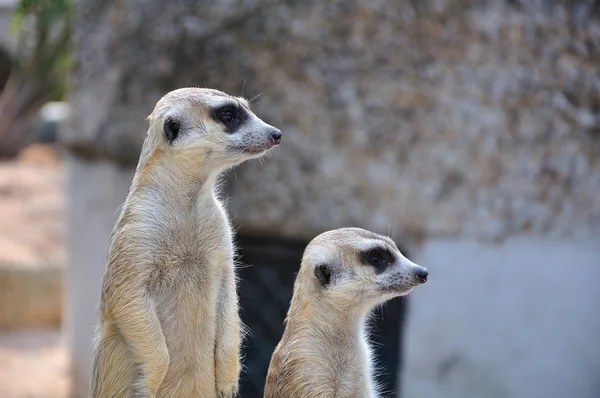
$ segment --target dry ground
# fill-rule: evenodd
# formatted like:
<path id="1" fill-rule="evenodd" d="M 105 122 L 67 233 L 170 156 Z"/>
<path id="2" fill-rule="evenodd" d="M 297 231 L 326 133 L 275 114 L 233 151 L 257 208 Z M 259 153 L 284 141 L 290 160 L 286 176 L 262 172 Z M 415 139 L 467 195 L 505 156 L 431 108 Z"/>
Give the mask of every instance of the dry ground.
<path id="1" fill-rule="evenodd" d="M 16 161 L 0 162 L 0 261 L 24 265 L 40 262 L 60 263 L 65 261 L 64 175 L 57 153 L 49 146 L 33 146 L 26 149 Z M 69 382 L 67 375 L 67 353 L 58 330 L 24 330 L 20 331 L 0 331 L 0 398 L 67 398 Z"/>
<path id="2" fill-rule="evenodd" d="M 61 339 L 61 333 L 57 330 L 41 330 L 39 331 L 16 331 L 0 333 L 0 397 L 5 398 L 67 398 L 69 386 L 67 374 L 67 354 Z"/>
<path id="3" fill-rule="evenodd" d="M 51 147 L 37 145 L 26 148 L 17 161 L 0 162 L 0 261 L 21 263 L 52 262 L 64 262 L 65 258 L 64 180 L 64 173 L 57 154 Z"/>

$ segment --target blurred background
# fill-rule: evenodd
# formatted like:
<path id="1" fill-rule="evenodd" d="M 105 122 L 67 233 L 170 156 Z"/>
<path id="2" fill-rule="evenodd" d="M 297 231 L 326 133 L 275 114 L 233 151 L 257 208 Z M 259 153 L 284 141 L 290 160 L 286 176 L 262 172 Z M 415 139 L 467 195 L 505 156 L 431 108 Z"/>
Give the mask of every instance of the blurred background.
<path id="1" fill-rule="evenodd" d="M 303 246 L 319 232 L 343 226 L 357 226 L 392 235 L 409 258 L 430 269 L 430 281 L 406 299 L 393 301 L 375 315 L 373 334 L 386 398 L 600 398 L 600 1 L 594 0 L 342 0 L 329 1 L 219 0 L 204 2 L 189 0 L 1 0 L 0 9 L 0 398 L 79 398 L 87 395 L 91 362 L 90 348 L 108 237 L 130 184 L 153 105 L 166 91 L 185 86 L 212 87 L 251 99 L 255 113 L 283 131 L 282 145 L 264 162 L 250 162 L 228 175 L 225 190 L 242 257 L 240 292 L 243 320 L 252 330 L 245 349 L 242 397 L 260 397 L 270 355 L 280 336 Z"/>

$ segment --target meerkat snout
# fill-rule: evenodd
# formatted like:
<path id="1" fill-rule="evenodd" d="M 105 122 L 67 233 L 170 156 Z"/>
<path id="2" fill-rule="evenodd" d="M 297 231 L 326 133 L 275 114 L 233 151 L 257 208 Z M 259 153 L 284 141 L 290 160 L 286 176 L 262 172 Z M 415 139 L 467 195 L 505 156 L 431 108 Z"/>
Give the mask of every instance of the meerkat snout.
<path id="1" fill-rule="evenodd" d="M 416 264 L 409 260 L 396 248 L 395 252 L 388 268 L 376 277 L 376 283 L 384 292 L 397 293 L 397 295 L 403 295 L 407 294 L 418 285 L 426 283 L 429 274 L 426 268 Z"/>
<path id="2" fill-rule="evenodd" d="M 276 145 L 280 144 L 282 136 L 282 134 L 280 130 L 279 130 L 276 129 L 271 132 L 271 136 L 273 140 L 273 143 Z"/>
<path id="3" fill-rule="evenodd" d="M 424 267 L 423 269 L 419 269 L 416 271 L 416 275 L 420 283 L 425 283 L 427 282 L 428 272 Z"/>

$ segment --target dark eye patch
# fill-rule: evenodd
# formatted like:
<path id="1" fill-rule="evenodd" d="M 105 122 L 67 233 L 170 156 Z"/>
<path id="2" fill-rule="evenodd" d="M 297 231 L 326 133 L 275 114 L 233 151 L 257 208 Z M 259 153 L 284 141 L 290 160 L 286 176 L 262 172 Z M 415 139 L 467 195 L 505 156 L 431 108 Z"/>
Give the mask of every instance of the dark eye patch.
<path id="1" fill-rule="evenodd" d="M 388 248 L 382 247 L 376 247 L 371 249 L 361 252 L 360 257 L 361 261 L 363 264 L 371 266 L 375 268 L 377 273 L 380 273 L 384 271 L 393 263 L 395 262 L 395 257 Z"/>
<path id="2" fill-rule="evenodd" d="M 225 127 L 225 131 L 229 133 L 234 133 L 239 127 L 247 118 L 247 114 L 245 110 L 240 106 L 232 103 L 233 104 L 228 104 L 215 109 L 213 113 L 213 118 L 217 121 L 221 123 Z"/>

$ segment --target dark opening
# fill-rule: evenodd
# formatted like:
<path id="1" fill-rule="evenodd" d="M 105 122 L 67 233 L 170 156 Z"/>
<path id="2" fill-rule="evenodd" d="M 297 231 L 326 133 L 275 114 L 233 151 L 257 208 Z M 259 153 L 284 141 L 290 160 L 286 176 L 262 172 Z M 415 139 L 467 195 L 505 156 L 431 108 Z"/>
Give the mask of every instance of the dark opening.
<path id="1" fill-rule="evenodd" d="M 242 265 L 238 270 L 241 311 L 241 319 L 251 331 L 243 343 L 244 371 L 241 376 L 240 393 L 241 398 L 258 398 L 263 396 L 264 384 L 271 356 L 284 331 L 283 323 L 290 303 L 295 277 L 299 267 L 304 249 L 309 242 L 284 240 L 277 238 L 242 236 L 237 237 L 238 251 Z M 400 367 L 402 328 L 406 306 L 406 300 L 396 299 L 377 310 L 372 320 L 372 345 L 380 370 L 378 377 L 382 387 L 383 397 L 398 398 L 398 374 Z"/>

